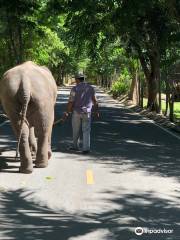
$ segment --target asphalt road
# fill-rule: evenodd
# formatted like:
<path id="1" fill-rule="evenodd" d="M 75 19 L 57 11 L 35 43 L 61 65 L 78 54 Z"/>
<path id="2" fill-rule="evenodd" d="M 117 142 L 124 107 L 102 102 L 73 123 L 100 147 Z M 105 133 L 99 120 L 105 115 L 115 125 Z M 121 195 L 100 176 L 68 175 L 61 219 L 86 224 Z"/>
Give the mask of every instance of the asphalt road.
<path id="1" fill-rule="evenodd" d="M 25 240 L 127 240 L 145 239 L 152 240 L 173 240 L 180 239 L 180 139 L 158 127 L 149 120 L 130 111 L 99 90 L 97 93 L 100 104 L 101 118 L 92 122 L 92 151 L 88 156 L 66 150 L 71 142 L 71 124 L 70 119 L 64 124 L 59 124 L 54 127 L 52 144 L 53 150 L 53 156 L 47 169 L 34 169 L 33 174 L 27 175 L 18 173 L 19 162 L 14 161 L 16 142 L 8 121 L 0 129 L 0 240 L 10 239 Z M 56 118 L 61 117 L 68 99 L 69 88 L 63 88 L 60 92 L 56 106 Z M 139 236 L 135 234 L 135 227 L 142 227 L 146 232 L 147 228 L 151 233 L 145 233 Z M 152 233 L 152 229 L 162 231 L 159 233 Z M 165 230 L 170 233 L 161 233 Z"/>

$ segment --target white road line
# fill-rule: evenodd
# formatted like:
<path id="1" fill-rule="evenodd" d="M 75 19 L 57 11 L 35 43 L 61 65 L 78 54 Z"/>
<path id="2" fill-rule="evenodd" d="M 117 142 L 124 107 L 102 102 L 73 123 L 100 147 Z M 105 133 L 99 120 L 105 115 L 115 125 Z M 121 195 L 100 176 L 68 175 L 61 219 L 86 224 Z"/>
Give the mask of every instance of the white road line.
<path id="1" fill-rule="evenodd" d="M 150 122 L 164 131 L 168 133 L 179 140 L 180 140 L 180 137 L 177 135 L 173 133 L 169 130 L 159 125 L 151 119 L 148 118 L 139 114 L 140 113 L 135 112 L 127 107 L 125 106 L 126 109 L 135 114 L 141 116 L 141 117 L 146 119 L 150 121 Z"/>
<path id="2" fill-rule="evenodd" d="M 180 136 L 179 136 L 176 134 L 165 128 L 161 126 L 151 119 L 148 118 L 139 114 L 140 113 L 135 112 L 126 106 L 121 103 L 120 103 L 116 100 L 118 105 L 122 106 L 121 107 L 126 109 L 130 111 L 128 112 L 134 113 L 136 115 L 140 116 L 145 119 L 149 121 L 150 122 L 164 131 L 168 133 L 172 136 L 179 140 L 180 140 Z M 140 120 L 143 121 L 143 119 Z"/>
<path id="3" fill-rule="evenodd" d="M 180 137 L 177 135 L 173 133 L 169 130 L 165 128 L 164 128 L 153 121 L 151 120 L 152 123 L 161 129 L 173 136 L 179 140 L 180 140 Z"/>

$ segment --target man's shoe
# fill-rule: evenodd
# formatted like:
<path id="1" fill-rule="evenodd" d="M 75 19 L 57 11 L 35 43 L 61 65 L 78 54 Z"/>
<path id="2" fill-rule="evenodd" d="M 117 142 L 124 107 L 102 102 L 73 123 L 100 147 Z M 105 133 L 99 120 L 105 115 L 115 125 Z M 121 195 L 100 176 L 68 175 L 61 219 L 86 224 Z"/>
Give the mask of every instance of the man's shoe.
<path id="1" fill-rule="evenodd" d="M 74 147 L 69 147 L 68 150 L 73 151 L 79 151 L 79 149 Z"/>
<path id="2" fill-rule="evenodd" d="M 90 152 L 90 150 L 89 150 L 82 151 L 82 154 L 89 154 Z"/>

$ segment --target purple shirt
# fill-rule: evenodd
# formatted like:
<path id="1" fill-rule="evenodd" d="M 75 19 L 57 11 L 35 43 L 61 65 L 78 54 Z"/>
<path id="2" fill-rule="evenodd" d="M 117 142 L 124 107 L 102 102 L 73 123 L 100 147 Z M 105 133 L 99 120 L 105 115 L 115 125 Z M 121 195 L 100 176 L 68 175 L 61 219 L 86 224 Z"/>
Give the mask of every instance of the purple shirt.
<path id="1" fill-rule="evenodd" d="M 72 102 L 73 102 L 73 110 L 77 111 L 79 113 L 90 113 L 92 108 L 93 103 L 92 100 L 93 96 L 95 95 L 95 91 L 93 87 L 87 83 L 83 82 L 80 83 L 72 88 L 70 95 L 69 101 Z"/>

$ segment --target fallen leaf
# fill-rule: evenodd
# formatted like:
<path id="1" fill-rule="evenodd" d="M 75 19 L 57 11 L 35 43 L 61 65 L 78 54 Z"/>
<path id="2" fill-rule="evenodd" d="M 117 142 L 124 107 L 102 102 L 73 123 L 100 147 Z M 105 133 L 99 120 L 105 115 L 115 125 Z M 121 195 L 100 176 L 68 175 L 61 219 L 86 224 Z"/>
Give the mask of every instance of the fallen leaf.
<path id="1" fill-rule="evenodd" d="M 46 180 L 52 180 L 53 178 L 54 177 L 48 176 L 47 175 Z"/>

